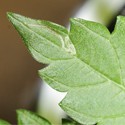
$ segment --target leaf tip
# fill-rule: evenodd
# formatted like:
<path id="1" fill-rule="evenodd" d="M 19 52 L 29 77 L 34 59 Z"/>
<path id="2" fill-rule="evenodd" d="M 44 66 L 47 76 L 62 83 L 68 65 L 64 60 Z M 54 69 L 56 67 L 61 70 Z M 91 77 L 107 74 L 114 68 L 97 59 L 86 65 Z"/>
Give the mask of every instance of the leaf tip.
<path id="1" fill-rule="evenodd" d="M 14 13 L 12 12 L 7 12 L 7 16 L 10 21 L 11 21 L 12 17 Z"/>
<path id="2" fill-rule="evenodd" d="M 70 18 L 70 22 L 73 23 L 76 19 L 77 18 Z"/>
<path id="3" fill-rule="evenodd" d="M 14 13 L 12 12 L 6 12 L 7 16 L 12 15 Z"/>
<path id="4" fill-rule="evenodd" d="M 16 111 L 17 115 L 19 116 L 23 113 L 27 111 L 23 109 L 19 109 L 17 110 Z"/>
<path id="5" fill-rule="evenodd" d="M 63 109 L 63 107 L 62 100 L 58 105 Z"/>
<path id="6" fill-rule="evenodd" d="M 11 23 L 15 26 L 17 23 L 18 22 L 20 21 L 17 19 L 21 19 L 21 17 L 24 17 L 20 15 L 12 12 L 7 12 L 7 17 Z"/>
<path id="7" fill-rule="evenodd" d="M 16 20 L 15 22 L 16 18 L 17 15 L 19 15 L 12 12 L 7 12 L 7 16 L 8 20 L 12 23 L 15 28 L 17 27 L 15 27 L 16 25 Z"/>
<path id="8" fill-rule="evenodd" d="M 7 15 L 8 17 L 12 15 L 12 12 L 7 12 Z"/>

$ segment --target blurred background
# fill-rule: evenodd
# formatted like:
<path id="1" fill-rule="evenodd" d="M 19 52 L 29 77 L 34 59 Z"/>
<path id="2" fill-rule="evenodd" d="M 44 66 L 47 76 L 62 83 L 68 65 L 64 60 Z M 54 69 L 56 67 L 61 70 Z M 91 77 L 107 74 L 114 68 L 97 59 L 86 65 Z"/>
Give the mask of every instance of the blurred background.
<path id="1" fill-rule="evenodd" d="M 124 5 L 125 1 L 123 0 L 67 0 L 24 0 L 26 1 L 18 0 L 12 0 L 10 1 L 4 0 L 0 2 L 0 118 L 8 120 L 12 123 L 16 123 L 16 114 L 15 110 L 22 108 L 28 109 L 34 111 L 41 110 L 36 106 L 40 106 L 38 102 L 41 104 L 40 98 L 42 89 L 41 89 L 41 82 L 36 71 L 40 69 L 45 66 L 35 61 L 28 52 L 21 39 L 15 30 L 9 22 L 6 17 L 6 12 L 10 11 L 13 12 L 18 13 L 25 16 L 37 19 L 48 20 L 68 27 L 69 17 L 78 17 L 90 20 L 99 22 L 105 25 L 112 31 L 115 23 L 116 17 L 118 14 L 124 15 Z"/>

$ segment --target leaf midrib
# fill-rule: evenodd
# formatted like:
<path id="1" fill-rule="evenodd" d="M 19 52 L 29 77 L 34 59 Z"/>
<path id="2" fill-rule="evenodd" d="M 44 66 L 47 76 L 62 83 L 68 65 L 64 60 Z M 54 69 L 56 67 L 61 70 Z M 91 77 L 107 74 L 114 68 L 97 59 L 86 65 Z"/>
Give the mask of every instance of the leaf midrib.
<path id="1" fill-rule="evenodd" d="M 61 49 L 65 52 L 67 52 L 67 55 L 68 53 L 71 57 L 72 56 L 74 55 L 69 54 L 67 51 L 64 50 L 66 49 L 61 48 L 61 47 L 54 43 L 50 41 L 50 40 L 45 37 L 43 37 L 38 33 L 34 31 L 28 26 L 24 23 L 22 22 L 17 18 L 16 18 L 12 15 L 10 16 L 13 18 L 23 25 L 29 30 L 38 36 L 46 40 L 51 44 L 57 48 L 59 48 L 60 47 L 60 49 Z M 63 41 L 63 38 L 60 36 L 59 33 L 56 32 L 55 30 L 53 31 L 57 33 L 57 35 L 59 35 L 59 37 L 61 37 Z M 64 41 L 64 43 L 65 43 L 65 42 Z M 70 58 L 69 57 L 69 59 L 70 59 Z"/>
<path id="2" fill-rule="evenodd" d="M 50 40 L 44 37 L 43 37 L 38 33 L 34 31 L 29 27 L 18 19 L 12 16 L 12 17 L 23 25 L 29 30 L 35 34 L 43 39 L 47 40 L 49 43 L 57 48 L 59 48 L 59 46 L 58 45 L 53 43 L 54 42 L 50 42 Z M 74 57 L 74 55 L 72 55 L 66 51 L 64 50 L 66 49 L 61 48 L 63 51 L 70 55 L 70 58 L 64 58 L 61 60 L 66 60 L 70 59 Z M 45 56 L 44 54 L 43 56 L 51 60 L 55 60 L 53 61 L 59 60 L 55 58 L 50 58 Z M 31 43 L 30 45 L 34 50 L 39 53 L 33 46 L 31 46 Z M 61 37 L 61 36 L 60 35 L 60 37 Z M 63 39 L 63 38 L 62 37 L 62 39 Z M 28 43 L 29 45 L 29 42 Z"/>

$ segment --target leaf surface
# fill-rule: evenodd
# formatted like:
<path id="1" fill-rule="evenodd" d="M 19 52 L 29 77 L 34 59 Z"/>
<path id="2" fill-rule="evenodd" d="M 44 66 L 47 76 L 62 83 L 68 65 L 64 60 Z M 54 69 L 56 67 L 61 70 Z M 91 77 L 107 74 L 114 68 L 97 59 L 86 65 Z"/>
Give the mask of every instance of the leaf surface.
<path id="1" fill-rule="evenodd" d="M 24 110 L 20 109 L 22 110 L 17 110 L 18 120 L 18 125 L 51 125 L 47 120 L 37 115 L 36 114 L 26 110 Z"/>
<path id="2" fill-rule="evenodd" d="M 12 125 L 6 121 L 0 119 L 0 125 Z"/>
<path id="3" fill-rule="evenodd" d="M 101 25 L 101 24 L 81 19 L 71 19 L 71 27 L 69 32 L 63 27 L 53 23 L 49 22 L 30 19 L 13 13 L 8 14 L 9 19 L 13 24 L 24 39 L 26 45 L 35 59 L 40 62 L 44 63 L 49 64 L 49 66 L 39 71 L 40 76 L 51 86 L 58 91 L 67 92 L 67 94 L 60 104 L 61 107 L 65 110 L 67 114 L 78 122 L 82 124 L 93 125 L 91 124 L 104 125 L 121 125 L 125 124 L 125 60 L 125 17 L 120 16 L 118 17 L 114 32 L 110 33 L 105 26 Z"/>

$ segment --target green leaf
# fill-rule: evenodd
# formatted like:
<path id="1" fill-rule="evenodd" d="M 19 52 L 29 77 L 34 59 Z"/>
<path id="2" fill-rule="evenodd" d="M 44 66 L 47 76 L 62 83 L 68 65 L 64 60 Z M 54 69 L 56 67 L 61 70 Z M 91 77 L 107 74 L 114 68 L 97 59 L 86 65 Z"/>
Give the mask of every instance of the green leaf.
<path id="1" fill-rule="evenodd" d="M 69 32 L 63 27 L 50 22 L 33 20 L 28 18 L 11 13 L 9 13 L 8 16 L 10 20 L 24 39 L 25 43 L 32 54 L 38 61 L 49 64 L 49 66 L 39 71 L 40 76 L 51 86 L 58 91 L 67 92 L 67 94 L 60 104 L 60 105 L 65 111 L 68 115 L 78 122 L 82 124 L 89 125 L 95 124 L 100 125 L 121 125 L 125 124 L 125 17 L 120 16 L 118 17 L 114 32 L 110 33 L 105 26 L 101 25 L 101 24 L 81 19 L 71 19 L 71 28 Z M 67 40 L 65 43 L 65 38 Z M 65 44 L 67 45 L 65 48 Z"/>
<path id="2" fill-rule="evenodd" d="M 0 120 L 0 125 L 12 125 L 6 121 L 5 121 L 1 119 Z"/>
<path id="3" fill-rule="evenodd" d="M 30 19 L 16 14 L 10 13 L 8 13 L 8 17 L 15 27 L 19 32 L 25 42 L 26 45 L 33 56 L 36 60 L 43 63 L 47 63 L 47 64 L 57 60 L 64 60 L 68 59 L 73 58 L 74 52 L 75 54 L 74 46 L 72 45 L 68 35 L 68 31 L 65 28 L 54 23 L 52 23 L 48 21 L 43 21 Z M 70 54 L 71 53 L 73 54 Z"/>
<path id="4" fill-rule="evenodd" d="M 51 125 L 47 120 L 41 117 L 36 114 L 26 110 L 24 110 L 20 109 L 22 110 L 17 110 L 18 120 L 18 125 Z"/>

